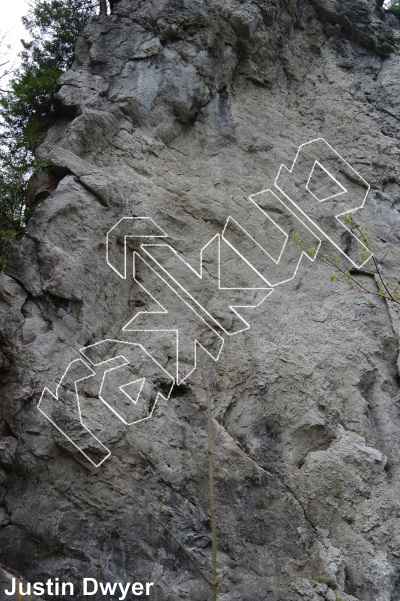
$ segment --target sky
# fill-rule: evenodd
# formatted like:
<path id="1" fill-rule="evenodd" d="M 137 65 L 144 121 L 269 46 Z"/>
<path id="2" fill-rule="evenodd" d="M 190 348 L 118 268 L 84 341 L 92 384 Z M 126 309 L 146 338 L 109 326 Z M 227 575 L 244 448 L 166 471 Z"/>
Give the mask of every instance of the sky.
<path id="1" fill-rule="evenodd" d="M 21 17 L 27 13 L 29 9 L 29 7 L 26 0 L 12 0 L 6 4 L 7 8 L 4 6 L 1 14 L 0 23 L 0 31 L 2 35 L 7 34 L 4 43 L 11 46 L 9 53 L 9 57 L 14 60 L 22 48 L 20 41 L 21 37 L 27 39 L 28 35 L 21 22 Z"/>

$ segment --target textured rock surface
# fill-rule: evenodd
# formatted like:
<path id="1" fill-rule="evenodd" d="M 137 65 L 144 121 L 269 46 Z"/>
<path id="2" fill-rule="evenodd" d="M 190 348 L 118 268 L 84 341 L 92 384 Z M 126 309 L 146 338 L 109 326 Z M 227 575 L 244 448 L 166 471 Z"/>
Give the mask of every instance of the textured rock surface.
<path id="1" fill-rule="evenodd" d="M 54 390 L 68 364 L 79 356 L 79 348 L 106 338 L 135 339 L 121 330 L 138 307 L 149 303 L 130 276 L 124 281 L 105 264 L 105 235 L 122 216 L 149 216 L 169 234 L 168 242 L 197 269 L 200 249 L 222 229 L 228 216 L 247 209 L 249 195 L 272 186 L 280 164 L 290 165 L 300 144 L 323 136 L 372 186 L 362 216 L 379 257 L 388 244 L 395 250 L 383 266 L 388 278 L 397 275 L 400 242 L 399 133 L 400 97 L 399 20 L 376 11 L 374 1 L 193 0 L 120 1 L 111 16 L 94 18 L 79 41 L 74 68 L 64 75 L 59 93 L 61 115 L 40 150 L 63 176 L 56 190 L 37 207 L 22 241 L 15 246 L 0 288 L 1 383 L 0 498 L 0 563 L 30 581 L 57 577 L 79 584 L 84 574 L 105 581 L 155 581 L 152 600 L 208 600 L 207 586 L 170 537 L 112 485 L 126 487 L 164 521 L 207 571 L 210 561 L 205 404 L 199 369 L 156 408 L 152 419 L 130 427 L 120 421 L 86 390 L 82 412 L 113 455 L 97 470 L 41 415 L 36 406 L 45 385 Z M 247 314 L 252 329 L 227 339 L 217 364 L 198 353 L 210 382 L 214 403 L 219 572 L 227 575 L 220 587 L 219 601 L 275 601 L 326 600 L 398 601 L 400 597 L 400 403 L 398 365 L 399 313 L 377 297 L 361 295 L 330 281 L 330 271 L 322 264 L 303 261 L 295 279 L 280 287 L 257 309 Z M 169 366 L 166 342 L 159 359 Z"/>

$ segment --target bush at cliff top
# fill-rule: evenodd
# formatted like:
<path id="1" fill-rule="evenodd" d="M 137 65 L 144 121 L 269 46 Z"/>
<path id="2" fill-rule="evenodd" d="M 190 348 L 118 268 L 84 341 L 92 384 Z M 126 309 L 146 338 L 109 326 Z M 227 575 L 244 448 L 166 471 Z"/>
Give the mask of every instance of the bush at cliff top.
<path id="1" fill-rule="evenodd" d="M 400 0 L 393 0 L 390 5 L 389 10 L 399 16 L 400 16 Z"/>
<path id="2" fill-rule="evenodd" d="M 45 136 L 48 129 L 55 119 L 57 111 L 55 96 L 58 77 L 72 64 L 75 41 L 95 10 L 97 2 L 93 0 L 35 0 L 28 13 L 22 20 L 31 38 L 30 42 L 22 41 L 23 49 L 20 55 L 21 64 L 9 84 L 9 90 L 0 94 L 0 118 L 1 122 L 0 143 L 0 271 L 4 265 L 10 243 L 23 227 L 24 223 L 25 190 L 27 182 L 35 167 L 36 162 L 34 152 Z"/>

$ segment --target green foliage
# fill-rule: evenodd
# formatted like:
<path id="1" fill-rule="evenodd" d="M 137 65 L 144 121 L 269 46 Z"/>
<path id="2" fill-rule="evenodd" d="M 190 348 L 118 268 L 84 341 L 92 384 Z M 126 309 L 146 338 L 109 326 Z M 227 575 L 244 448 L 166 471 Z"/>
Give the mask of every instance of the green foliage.
<path id="1" fill-rule="evenodd" d="M 76 40 L 89 18 L 94 12 L 97 3 L 93 0 L 36 0 L 34 6 L 22 20 L 25 27 L 30 33 L 32 41 L 28 46 L 32 51 L 36 50 L 40 56 L 40 61 L 44 59 L 64 70 L 71 65 Z"/>
<path id="2" fill-rule="evenodd" d="M 2 96 L 0 102 L 0 113 L 6 131 L 5 135 L 13 138 L 18 137 L 18 145 L 23 145 L 32 151 L 40 144 L 56 112 L 55 92 L 57 88 L 57 81 L 62 72 L 72 65 L 74 46 L 77 38 L 94 10 L 93 0 L 37 0 L 23 20 L 24 24 L 32 39 L 28 42 L 23 41 L 23 50 L 20 55 L 21 64 L 10 84 L 10 92 Z"/>
<path id="3" fill-rule="evenodd" d="M 62 72 L 72 65 L 74 47 L 77 37 L 94 11 L 97 3 L 93 0 L 35 0 L 23 22 L 32 39 L 28 42 L 23 41 L 23 49 L 20 55 L 20 64 L 9 84 L 9 90 L 0 93 L 0 117 L 1 121 L 0 140 L 0 270 L 4 267 L 9 247 L 24 225 L 25 191 L 28 179 L 40 165 L 36 160 L 34 154 L 57 115 L 57 106 L 55 95 L 57 88 L 57 81 Z"/>
<path id="4" fill-rule="evenodd" d="M 334 270 L 330 277 L 332 282 L 337 281 L 345 284 L 359 292 L 381 297 L 395 304 L 400 304 L 400 277 L 396 277 L 394 281 L 384 278 L 381 265 L 389 254 L 393 254 L 393 250 L 389 247 L 385 249 L 384 256 L 378 261 L 373 254 L 370 260 L 366 260 L 372 251 L 370 238 L 367 226 L 359 226 L 355 221 L 351 213 L 344 214 L 344 223 L 351 232 L 363 243 L 365 247 L 361 252 L 362 268 L 358 269 L 342 267 L 340 257 L 333 259 L 325 254 L 320 258 L 321 262 Z M 308 248 L 306 242 L 301 238 L 300 234 L 296 232 L 293 237 L 296 246 L 303 245 L 308 256 L 313 257 L 316 253 L 316 248 Z M 371 280 L 363 279 L 358 276 L 363 275 L 371 276 L 374 280 L 374 288 L 370 288 Z"/>
<path id="5" fill-rule="evenodd" d="M 0 150 L 0 161 L 1 165 L 0 182 L 0 272 L 3 270 L 7 259 L 10 246 L 13 241 L 21 231 L 23 227 L 23 215 L 25 203 L 25 188 L 33 167 L 33 161 L 29 153 L 23 153 L 21 148 L 19 154 L 14 147 L 13 149 Z"/>
<path id="6" fill-rule="evenodd" d="M 392 1 L 389 8 L 390 12 L 394 13 L 395 14 L 400 17 L 400 0 L 392 0 Z"/>
<path id="7" fill-rule="evenodd" d="M 304 242 L 301 237 L 299 233 L 296 232 L 294 235 L 293 239 L 296 245 L 297 246 L 298 246 L 305 243 Z M 317 254 L 315 253 L 317 252 L 316 248 L 308 248 L 305 250 L 306 254 L 310 257 L 312 257 Z"/>

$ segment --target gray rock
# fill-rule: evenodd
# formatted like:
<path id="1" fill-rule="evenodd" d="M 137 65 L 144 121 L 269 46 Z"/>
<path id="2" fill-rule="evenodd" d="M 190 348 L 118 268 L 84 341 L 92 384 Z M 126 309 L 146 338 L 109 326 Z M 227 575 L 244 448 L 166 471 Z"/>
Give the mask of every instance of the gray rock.
<path id="1" fill-rule="evenodd" d="M 11 437 L 5 437 L 0 440 L 0 463 L 4 468 L 9 469 L 13 468 L 15 456 L 17 448 L 17 442 L 15 438 Z"/>
<path id="2" fill-rule="evenodd" d="M 60 116 L 39 151 L 52 161 L 61 178 L 56 190 L 38 205 L 21 240 L 14 244 L 0 287 L 1 392 L 0 487 L 0 560 L 7 570 L 33 582 L 55 577 L 75 583 L 77 595 L 84 574 L 100 580 L 154 582 L 153 600 L 209 600 L 209 587 L 168 533 L 118 487 L 129 491 L 153 514 L 160 517 L 208 575 L 211 557 L 208 488 L 206 409 L 202 370 L 212 393 L 218 542 L 219 601 L 398 600 L 400 584 L 400 510 L 399 311 L 377 295 L 359 293 L 331 279 L 330 266 L 303 258 L 295 278 L 277 287 L 259 307 L 240 311 L 251 327 L 234 335 L 242 321 L 212 295 L 230 294 L 218 289 L 217 234 L 221 235 L 228 217 L 252 220 L 257 234 L 263 225 L 259 212 L 254 218 L 248 196 L 273 187 L 281 164 L 290 169 L 300 144 L 322 137 L 372 186 L 359 221 L 367 226 L 376 258 L 383 256 L 388 245 L 394 250 L 380 263 L 386 280 L 399 277 L 399 20 L 376 9 L 375 1 L 186 0 L 120 1 L 110 17 L 93 17 L 77 44 L 75 64 L 60 80 Z M 108 339 L 143 344 L 169 374 L 174 370 L 175 337 L 131 330 L 136 315 L 145 322 L 145 310 L 161 310 L 132 277 L 132 253 L 136 251 L 157 270 L 164 269 L 204 298 L 212 314 L 200 320 L 137 258 L 135 265 L 140 285 L 153 288 L 169 307 L 168 317 L 153 312 L 146 323 L 184 324 L 218 361 L 198 349 L 196 370 L 165 400 L 159 398 L 151 418 L 132 425 L 123 422 L 99 397 L 104 369 L 98 370 L 87 347 Z M 37 409 L 45 386 L 55 421 L 63 416 L 54 397 L 58 386 L 72 422 L 71 430 L 87 452 L 99 452 L 99 440 L 112 454 L 97 468 Z M 221 283 L 225 288 L 267 287 L 259 275 L 222 241 Z M 156 241 L 170 245 L 197 271 L 204 248 L 204 286 L 177 255 L 141 249 L 140 226 Z M 69 365 L 80 359 L 96 374 L 78 382 L 61 380 Z M 181 365 L 185 375 L 194 368 L 194 345 L 182 344 Z M 282 205 L 275 204 L 273 218 L 284 227 L 289 221 Z M 338 252 L 325 238 L 319 251 L 335 258 Z M 141 375 L 123 366 L 127 387 Z M 111 232 L 120 219 L 149 216 L 155 223 L 126 220 Z M 165 375 L 154 384 L 165 391 L 171 379 Z M 76 419 L 78 393 L 82 419 L 92 438 Z M 364 274 L 373 292 L 378 290 L 374 277 Z M 269 240 L 275 253 L 281 233 Z M 105 356 L 109 367 L 117 367 L 115 357 Z M 155 222 L 168 235 L 160 240 Z M 111 242 L 106 263 L 107 233 Z"/>

